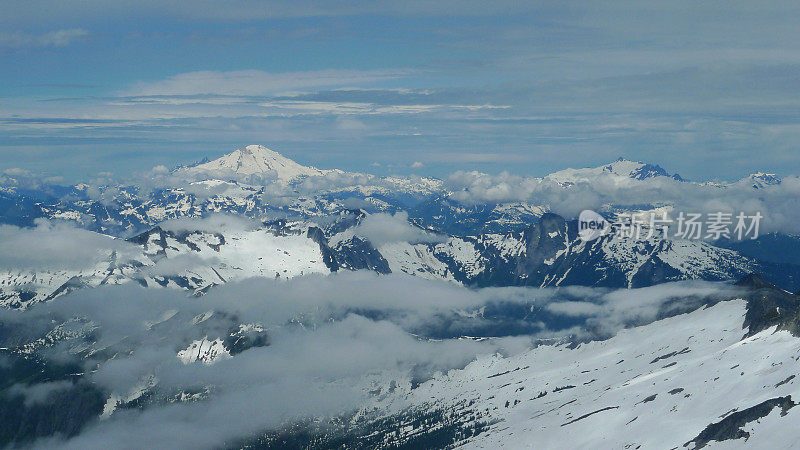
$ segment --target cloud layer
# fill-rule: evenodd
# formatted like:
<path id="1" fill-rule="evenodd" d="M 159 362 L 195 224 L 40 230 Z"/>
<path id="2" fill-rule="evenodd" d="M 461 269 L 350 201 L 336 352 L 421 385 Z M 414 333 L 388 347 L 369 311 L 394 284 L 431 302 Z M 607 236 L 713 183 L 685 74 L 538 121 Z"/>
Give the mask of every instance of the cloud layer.
<path id="1" fill-rule="evenodd" d="M 75 293 L 25 311 L 0 311 L 0 344 L 11 347 L 32 342 L 56 329 L 61 337 L 54 347 L 32 345 L 39 356 L 54 362 L 74 361 L 88 369 L 85 378 L 107 396 L 135 398 L 143 387 L 151 400 L 132 410 L 118 409 L 109 419 L 91 422 L 79 435 L 68 440 L 49 438 L 36 442 L 40 448 L 60 447 L 75 448 L 112 446 L 132 440 L 151 447 L 214 447 L 307 418 L 336 416 L 356 411 L 370 400 L 369 391 L 392 382 L 400 389 L 407 389 L 413 378 L 420 382 L 437 372 L 462 367 L 480 355 L 520 353 L 530 346 L 533 338 L 549 338 L 574 334 L 581 339 L 610 336 L 622 327 L 651 322 L 660 316 L 735 296 L 736 291 L 726 284 L 686 282 L 633 290 L 614 291 L 588 288 L 543 289 L 513 288 L 469 290 L 450 283 L 429 281 L 413 277 L 359 272 L 320 277 L 303 277 L 287 281 L 256 279 L 222 285 L 200 298 L 190 298 L 177 291 L 126 286 L 107 286 Z M 198 362 L 186 364 L 177 358 L 177 353 L 199 339 L 224 339 L 242 325 L 266 330 L 267 341 L 209 365 Z M 38 404 L 72 385 L 57 381 L 20 384 L 4 395 L 24 396 L 26 404 Z M 164 401 L 183 392 L 200 392 L 198 399 L 180 402 Z M 456 339 L 463 334 L 474 336 L 507 336 L 481 340 Z"/>
<path id="2" fill-rule="evenodd" d="M 388 243 L 399 242 L 408 242 L 413 244 L 420 243 L 434 243 L 446 241 L 447 236 L 435 234 L 424 230 L 409 223 L 409 217 L 407 212 L 402 211 L 395 214 L 378 213 L 369 215 L 358 225 L 354 231 L 356 235 L 366 238 L 373 246 L 378 247 Z"/>
<path id="3" fill-rule="evenodd" d="M 524 201 L 548 207 L 551 211 L 573 219 L 584 209 L 601 210 L 611 208 L 647 208 L 667 206 L 676 212 L 708 214 L 718 212 L 737 214 L 743 212 L 749 215 L 759 213 L 763 215 L 760 232 L 773 232 L 800 233 L 800 216 L 797 212 L 800 200 L 800 178 L 793 176 L 785 177 L 780 184 L 754 188 L 751 180 L 746 179 L 733 183 L 700 183 L 682 182 L 666 177 L 637 180 L 607 175 L 602 175 L 583 180 L 578 180 L 568 186 L 547 178 L 522 177 L 505 173 L 491 175 L 478 172 L 456 172 L 447 178 L 446 186 L 453 191 L 453 198 L 466 204 Z"/>
<path id="4" fill-rule="evenodd" d="M 136 247 L 122 240 L 77 228 L 70 224 L 62 223 L 53 223 L 46 220 L 37 219 L 35 227 L 24 228 L 8 225 L 0 225 L 0 269 L 9 270 L 72 270 L 83 269 L 104 261 L 110 261 L 113 252 L 117 252 L 121 258 L 136 251 Z"/>

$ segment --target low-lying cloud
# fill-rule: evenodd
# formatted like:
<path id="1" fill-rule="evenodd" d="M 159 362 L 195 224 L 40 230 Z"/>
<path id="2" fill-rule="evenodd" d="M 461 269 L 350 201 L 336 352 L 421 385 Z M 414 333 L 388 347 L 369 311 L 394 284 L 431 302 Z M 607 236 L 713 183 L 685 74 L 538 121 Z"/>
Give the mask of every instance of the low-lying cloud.
<path id="1" fill-rule="evenodd" d="M 118 409 L 106 420 L 91 420 L 79 435 L 66 440 L 54 436 L 37 441 L 37 447 L 93 448 L 134 441 L 148 447 L 208 448 L 228 445 L 295 421 L 336 416 L 356 411 L 370 402 L 370 390 L 394 380 L 402 389 L 414 380 L 464 366 L 481 355 L 518 353 L 532 346 L 532 339 L 565 336 L 580 331 L 578 338 L 607 337 L 622 328 L 652 321 L 679 305 L 692 307 L 735 296 L 730 284 L 682 282 L 641 289 L 619 291 L 595 288 L 571 287 L 556 289 L 516 288 L 467 289 L 454 284 L 402 275 L 380 276 L 370 272 L 349 272 L 327 276 L 309 276 L 288 280 L 252 279 L 221 285 L 198 299 L 171 289 L 145 289 L 134 285 L 108 286 L 76 292 L 25 311 L 0 311 L 0 346 L 9 347 L 32 344 L 36 353 L 45 359 L 63 363 L 71 360 L 87 368 L 85 378 L 108 396 L 136 398 L 135 393 L 145 391 L 150 399 L 134 409 Z M 265 329 L 268 340 L 213 364 L 185 363 L 175 356 L 194 341 L 224 339 L 244 324 Z M 50 394 L 70 387 L 56 379 L 16 386 L 9 395 L 22 395 L 28 404 L 45 402 Z M 55 346 L 42 345 L 37 339 L 56 328 L 62 331 Z M 181 393 L 200 393 L 194 401 L 170 402 Z M 460 333 L 495 338 L 482 340 L 460 339 Z"/>
<path id="2" fill-rule="evenodd" d="M 409 217 L 407 212 L 402 211 L 395 214 L 378 213 L 367 216 L 357 227 L 354 231 L 356 235 L 366 238 L 373 246 L 378 247 L 388 243 L 400 242 L 419 243 L 434 243 L 443 242 L 448 238 L 445 236 L 426 231 L 409 223 Z"/>
<path id="3" fill-rule="evenodd" d="M 522 177 L 505 173 L 492 175 L 475 172 L 457 172 L 446 179 L 446 187 L 452 191 L 452 198 L 466 204 L 478 204 L 523 201 L 547 207 L 551 211 L 569 218 L 574 218 L 584 209 L 601 210 L 605 208 L 640 208 L 670 206 L 676 211 L 705 214 L 719 212 L 735 214 L 741 212 L 751 215 L 760 212 L 764 217 L 761 223 L 761 232 L 800 233 L 800 178 L 793 176 L 786 177 L 778 184 L 753 187 L 753 182 L 747 179 L 732 183 L 705 183 L 683 182 L 667 177 L 660 177 L 638 180 L 612 176 L 597 176 L 566 185 L 547 178 Z"/>
<path id="4" fill-rule="evenodd" d="M 0 269 L 11 270 L 57 270 L 84 269 L 105 260 L 109 261 L 113 252 L 117 252 L 120 257 L 132 254 L 137 250 L 135 246 L 123 240 L 84 230 L 67 223 L 52 222 L 44 219 L 36 219 L 34 227 L 19 227 L 11 225 L 0 225 Z"/>

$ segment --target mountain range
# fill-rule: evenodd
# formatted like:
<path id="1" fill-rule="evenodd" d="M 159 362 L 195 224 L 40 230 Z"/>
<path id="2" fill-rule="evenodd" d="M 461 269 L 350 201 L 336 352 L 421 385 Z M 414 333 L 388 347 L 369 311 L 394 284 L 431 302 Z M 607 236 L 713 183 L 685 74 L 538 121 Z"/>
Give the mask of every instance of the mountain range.
<path id="1" fill-rule="evenodd" d="M 128 186 L 104 187 L 100 195 L 113 190 L 114 196 L 90 200 L 88 185 L 72 186 L 59 200 L 42 201 L 14 188 L 4 190 L 14 214 L 7 211 L 2 220 L 18 224 L 42 218 L 70 221 L 96 232 L 121 234 L 107 239 L 123 239 L 127 233 L 142 229 L 126 239 L 131 246 L 128 254 L 100 250 L 90 265 L 69 270 L 11 269 L 0 271 L 0 303 L 17 308 L 62 295 L 80 287 L 132 282 L 145 286 L 175 287 L 198 293 L 225 282 L 254 276 L 288 278 L 303 274 L 367 269 L 380 273 L 403 273 L 430 279 L 441 279 L 472 287 L 509 286 L 563 286 L 642 287 L 681 279 L 732 280 L 754 271 L 789 291 L 800 287 L 800 263 L 790 249 L 800 247 L 800 240 L 793 236 L 768 234 L 757 240 L 713 242 L 675 239 L 658 234 L 637 240 L 608 235 L 587 244 L 577 234 L 577 222 L 549 212 L 547 206 L 521 202 L 466 205 L 455 200 L 441 181 L 424 178 L 379 177 L 303 166 L 262 146 L 249 146 L 215 160 L 171 171 L 170 180 L 184 185 L 154 190 L 144 197 Z M 606 176 L 616 183 L 633 183 L 663 178 L 673 182 L 688 183 L 658 166 L 621 159 L 597 168 L 564 170 L 544 177 L 564 186 Z M 373 242 L 362 231 L 362 221 L 392 213 L 400 225 L 429 236 L 428 242 L 406 242 L 401 239 Z M 197 219 L 216 214 L 238 215 L 255 219 L 246 229 L 193 229 L 191 222 L 182 230 L 163 229 L 158 225 L 166 220 Z M 753 183 L 753 190 L 780 182 L 773 175 L 757 174 L 737 183 Z M 268 194 L 276 184 L 285 191 L 286 202 L 276 205 Z M 780 251 L 761 252 L 759 243 L 781 239 Z M 304 182 L 325 187 L 304 195 Z M 325 185 L 324 180 L 346 178 L 347 184 Z M 264 219 L 281 213 L 282 219 Z M 185 261 L 182 267 L 167 261 Z"/>
<path id="2" fill-rule="evenodd" d="M 635 238 L 612 232 L 588 241 L 581 238 L 576 214 L 558 214 L 566 203 L 578 209 L 607 197 L 582 197 L 610 190 L 612 201 L 594 205 L 604 216 L 670 210 L 669 201 L 639 201 L 638 193 L 689 188 L 761 198 L 793 182 L 760 172 L 735 182 L 692 182 L 653 164 L 620 159 L 595 168 L 565 169 L 540 178 L 460 172 L 444 180 L 414 176 L 380 176 L 304 166 L 262 146 L 248 146 L 216 159 L 170 170 L 159 168 L 131 182 L 62 186 L 5 178 L 0 194 L 0 445 L 68 445 L 85 448 L 135 435 L 153 447 L 272 448 L 490 448 L 531 443 L 546 448 L 617 448 L 792 447 L 799 392 L 795 389 L 800 326 L 800 237 L 775 230 L 753 239 L 680 239 L 659 229 Z"/>
<path id="3" fill-rule="evenodd" d="M 452 234 L 499 233 L 522 230 L 551 208 L 543 198 L 542 203 L 529 200 L 503 200 L 461 201 L 462 192 L 439 179 L 421 177 L 379 176 L 304 166 L 262 146 L 251 145 L 211 161 L 151 173 L 130 183 L 110 183 L 98 185 L 79 184 L 72 186 L 37 184 L 33 187 L 8 175 L 0 188 L 0 223 L 31 226 L 36 218 L 71 221 L 86 229 L 116 236 L 130 237 L 166 220 L 183 217 L 202 217 L 212 214 L 233 214 L 256 218 L 277 214 L 294 218 L 307 219 L 351 209 L 362 209 L 368 212 L 389 212 L 406 211 L 418 223 Z M 617 185 L 636 186 L 638 182 L 666 179 L 688 183 L 676 174 L 672 175 L 658 165 L 631 161 L 620 158 L 612 163 L 589 169 L 567 169 L 539 178 L 531 178 L 530 183 L 553 183 L 566 189 L 573 185 L 601 179 Z M 741 184 L 755 188 L 779 184 L 781 179 L 772 174 L 756 173 L 735 183 L 710 183 L 720 189 Z"/>

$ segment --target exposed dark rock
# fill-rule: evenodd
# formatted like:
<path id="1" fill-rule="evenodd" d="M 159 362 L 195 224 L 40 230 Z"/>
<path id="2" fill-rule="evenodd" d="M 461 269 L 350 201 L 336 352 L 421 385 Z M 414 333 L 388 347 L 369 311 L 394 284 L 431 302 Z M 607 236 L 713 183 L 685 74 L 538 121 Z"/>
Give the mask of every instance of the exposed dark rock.
<path id="1" fill-rule="evenodd" d="M 796 336 L 800 336 L 800 296 L 791 293 L 777 287 L 756 274 L 750 274 L 738 281 L 735 285 L 743 289 L 743 296 L 747 302 L 747 312 L 745 316 L 744 327 L 748 329 L 746 336 L 751 336 L 770 327 L 777 326 L 779 330 L 787 330 Z"/>
<path id="2" fill-rule="evenodd" d="M 686 347 L 679 351 L 674 351 L 661 356 L 657 357 L 650 362 L 650 364 L 652 364 L 662 360 L 670 358 L 677 355 L 684 354 L 690 352 L 690 348 Z"/>
<path id="3" fill-rule="evenodd" d="M 790 409 L 797 405 L 792 401 L 791 396 L 771 398 L 770 399 L 743 410 L 731 413 L 720 421 L 709 425 L 694 439 L 684 444 L 684 448 L 694 443 L 694 449 L 704 448 L 710 441 L 722 441 L 734 439 L 748 439 L 750 434 L 742 429 L 746 424 L 767 416 L 776 407 L 781 407 L 781 416 L 785 416 Z"/>
<path id="4" fill-rule="evenodd" d="M 605 407 L 600 409 L 583 415 L 575 419 L 569 421 L 563 424 L 561 424 L 562 427 L 579 421 L 588 417 L 595 414 L 605 411 L 613 409 L 617 409 L 620 407 L 618 406 L 613 406 L 611 407 Z"/>
<path id="5" fill-rule="evenodd" d="M 793 379 L 795 378 L 795 375 L 790 375 L 790 376 L 780 382 L 775 385 L 776 388 L 788 383 Z"/>
<path id="6" fill-rule="evenodd" d="M 649 396 L 640 401 L 639 403 L 647 403 L 653 401 L 657 398 L 657 394 L 653 394 Z"/>

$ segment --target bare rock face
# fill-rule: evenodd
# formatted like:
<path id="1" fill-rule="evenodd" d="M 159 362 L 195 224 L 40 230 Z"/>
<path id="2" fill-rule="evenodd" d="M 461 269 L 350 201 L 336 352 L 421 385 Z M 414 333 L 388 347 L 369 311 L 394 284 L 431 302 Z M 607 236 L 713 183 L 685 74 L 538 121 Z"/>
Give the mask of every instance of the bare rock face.
<path id="1" fill-rule="evenodd" d="M 748 329 L 747 336 L 751 336 L 763 330 L 776 326 L 780 329 L 787 330 L 796 336 L 800 336 L 800 296 L 781 289 L 770 283 L 757 274 L 750 274 L 740 280 L 735 284 L 744 290 L 744 296 L 748 303 L 747 313 L 745 317 L 744 327 Z"/>

